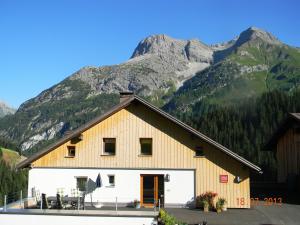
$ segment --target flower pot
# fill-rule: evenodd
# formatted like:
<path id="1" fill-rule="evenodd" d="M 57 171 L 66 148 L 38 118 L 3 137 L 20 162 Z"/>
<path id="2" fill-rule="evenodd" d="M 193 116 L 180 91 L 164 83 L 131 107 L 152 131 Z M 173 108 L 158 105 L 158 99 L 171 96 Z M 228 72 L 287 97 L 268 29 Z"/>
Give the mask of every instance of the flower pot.
<path id="1" fill-rule="evenodd" d="M 221 213 L 222 211 L 221 207 L 220 209 L 219 207 L 217 210 L 217 213 Z"/>
<path id="2" fill-rule="evenodd" d="M 209 212 L 209 206 L 204 206 L 203 208 L 204 212 Z"/>
<path id="3" fill-rule="evenodd" d="M 135 206 L 136 209 L 140 209 L 140 203 L 136 203 Z"/>

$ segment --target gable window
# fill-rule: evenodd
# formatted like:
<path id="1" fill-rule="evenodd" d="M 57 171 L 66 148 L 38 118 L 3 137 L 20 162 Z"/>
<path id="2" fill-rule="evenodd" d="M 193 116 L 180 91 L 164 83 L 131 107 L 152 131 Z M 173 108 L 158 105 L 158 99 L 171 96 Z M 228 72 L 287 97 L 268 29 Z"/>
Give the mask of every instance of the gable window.
<path id="1" fill-rule="evenodd" d="M 104 138 L 103 141 L 104 145 L 103 152 L 104 155 L 115 155 L 116 153 L 116 138 Z"/>
<path id="2" fill-rule="evenodd" d="M 75 158 L 76 152 L 76 147 L 74 146 L 67 146 L 67 157 L 73 158 L 74 156 Z"/>
<path id="3" fill-rule="evenodd" d="M 76 183 L 77 187 L 79 190 L 80 191 L 86 191 L 87 187 L 87 177 L 76 177 Z"/>
<path id="4" fill-rule="evenodd" d="M 142 155 L 146 155 L 151 156 L 152 154 L 152 138 L 140 138 L 140 149 L 141 147 L 140 154 Z"/>
<path id="5" fill-rule="evenodd" d="M 204 155 L 204 151 L 202 146 L 196 146 L 195 149 L 195 157 L 203 157 Z"/>
<path id="6" fill-rule="evenodd" d="M 109 186 L 113 186 L 111 187 L 115 186 L 115 175 L 108 175 Z"/>

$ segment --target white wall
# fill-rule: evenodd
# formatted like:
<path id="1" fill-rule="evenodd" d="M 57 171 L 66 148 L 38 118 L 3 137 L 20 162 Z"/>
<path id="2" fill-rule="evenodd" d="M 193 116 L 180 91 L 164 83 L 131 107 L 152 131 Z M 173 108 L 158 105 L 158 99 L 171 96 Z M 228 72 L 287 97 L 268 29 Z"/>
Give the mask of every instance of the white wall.
<path id="1" fill-rule="evenodd" d="M 104 217 L 90 216 L 66 216 L 44 215 L 28 215 L 4 214 L 0 214 L 0 224 L 7 225 L 11 224 L 14 225 L 25 225 L 23 224 L 30 225 L 60 225 L 64 224 L 69 225 L 80 225 L 84 224 L 93 225 L 98 225 L 102 224 L 109 225 L 149 225 L 153 224 L 153 218 L 147 217 L 108 217 L 102 216 Z"/>
<path id="2" fill-rule="evenodd" d="M 118 198 L 118 202 L 131 202 L 135 199 L 140 199 L 140 174 L 170 174 L 170 181 L 165 183 L 165 204 L 185 204 L 192 200 L 194 196 L 194 170 L 158 170 L 108 169 L 78 169 L 34 168 L 29 171 L 29 176 L 28 193 L 30 194 L 33 187 L 40 191 L 40 193 L 45 193 L 49 196 L 55 196 L 57 192 L 57 188 L 64 188 L 64 195 L 70 195 L 71 188 L 76 188 L 76 176 L 86 176 L 94 182 L 95 182 L 98 174 L 101 173 L 102 182 L 102 186 L 93 191 L 91 196 L 87 196 L 86 201 L 90 203 L 92 195 L 93 202 L 115 202 L 117 196 Z M 115 187 L 108 187 L 108 177 L 109 173 L 115 175 Z"/>

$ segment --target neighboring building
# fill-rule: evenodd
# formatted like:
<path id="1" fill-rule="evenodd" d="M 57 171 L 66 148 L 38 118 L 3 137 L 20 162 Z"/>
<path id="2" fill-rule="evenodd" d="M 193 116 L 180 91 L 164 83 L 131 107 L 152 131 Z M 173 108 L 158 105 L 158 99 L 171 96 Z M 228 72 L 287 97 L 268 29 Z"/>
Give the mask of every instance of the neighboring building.
<path id="1" fill-rule="evenodd" d="M 216 142 L 147 102 L 139 97 L 129 93 L 121 93 L 120 103 L 108 112 L 81 127 L 48 148 L 37 153 L 18 165 L 19 168 L 30 168 L 28 190 L 31 194 L 32 187 L 49 196 L 55 195 L 58 189 L 63 189 L 65 194 L 70 195 L 71 189 L 77 188 L 87 191 L 86 201 L 99 202 L 105 204 L 116 202 L 116 196 L 119 203 L 130 203 L 136 199 L 141 201 L 142 206 L 153 206 L 154 201 L 160 200 L 166 206 L 180 207 L 193 204 L 196 196 L 209 191 L 217 192 L 219 197 L 225 197 L 228 202 L 228 207 L 235 208 L 250 208 L 250 181 L 249 174 L 250 170 L 261 172 L 260 168 Z"/>
<path id="2" fill-rule="evenodd" d="M 272 136 L 264 148 L 267 150 L 271 150 L 276 152 L 277 161 L 278 165 L 277 176 L 277 182 L 282 183 L 288 182 L 289 183 L 295 183 L 298 178 L 299 180 L 300 172 L 300 113 L 290 113 L 288 117 L 284 120 L 276 131 Z"/>

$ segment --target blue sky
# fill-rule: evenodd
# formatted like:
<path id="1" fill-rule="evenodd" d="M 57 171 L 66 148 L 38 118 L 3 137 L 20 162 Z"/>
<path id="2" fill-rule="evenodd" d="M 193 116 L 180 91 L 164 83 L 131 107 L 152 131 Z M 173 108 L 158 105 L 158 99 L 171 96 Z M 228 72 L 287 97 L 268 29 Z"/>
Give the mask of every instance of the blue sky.
<path id="1" fill-rule="evenodd" d="M 26 100 L 31 98 L 65 78 L 84 66 L 89 65 L 99 66 L 119 63 L 128 59 L 139 41 L 149 35 L 163 33 L 176 38 L 188 39 L 197 38 L 208 44 L 229 40 L 250 26 L 256 26 L 267 30 L 272 33 L 285 43 L 296 46 L 300 46 L 300 0 L 214 0 L 207 1 L 195 0 L 118 0 L 103 1 L 87 0 L 52 0 L 46 1 L 0 0 L 0 99 L 16 107 Z"/>

